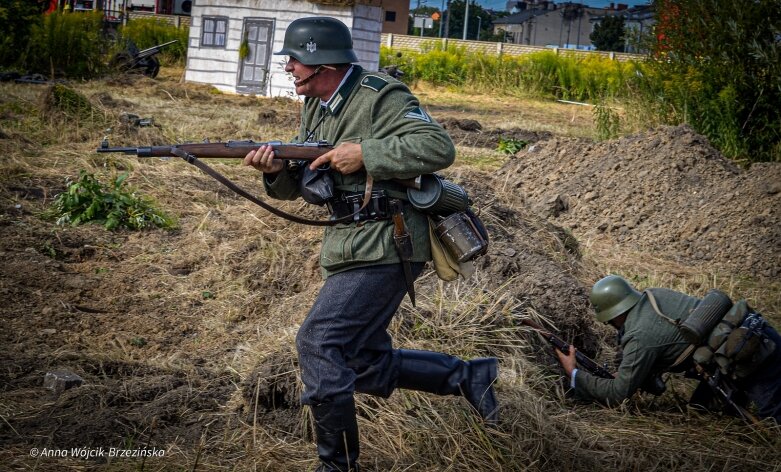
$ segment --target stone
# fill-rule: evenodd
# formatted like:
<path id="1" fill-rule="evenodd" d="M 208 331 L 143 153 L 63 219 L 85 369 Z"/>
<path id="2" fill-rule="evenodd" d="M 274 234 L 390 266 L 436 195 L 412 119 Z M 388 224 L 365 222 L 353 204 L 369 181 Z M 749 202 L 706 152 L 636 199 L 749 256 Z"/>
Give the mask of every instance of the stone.
<path id="1" fill-rule="evenodd" d="M 51 390 L 57 394 L 59 394 L 66 390 L 83 385 L 83 379 L 79 376 L 71 372 L 63 371 L 54 371 L 52 372 L 47 372 L 44 379 L 44 387 Z"/>

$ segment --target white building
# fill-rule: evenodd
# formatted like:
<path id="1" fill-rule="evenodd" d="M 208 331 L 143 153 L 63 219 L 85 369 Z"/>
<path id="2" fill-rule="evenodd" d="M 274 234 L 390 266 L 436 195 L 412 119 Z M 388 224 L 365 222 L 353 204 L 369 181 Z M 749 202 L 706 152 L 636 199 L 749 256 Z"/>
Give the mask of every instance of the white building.
<path id="1" fill-rule="evenodd" d="M 272 52 L 282 49 L 285 30 L 294 19 L 311 16 L 329 16 L 339 19 L 351 29 L 354 49 L 361 65 L 368 70 L 377 70 L 379 63 L 380 40 L 383 23 L 383 11 L 378 0 L 349 0 L 340 2 L 332 0 L 199 0 L 192 7 L 185 81 L 210 84 L 224 92 L 271 96 L 295 96 L 291 78 L 284 70 L 284 56 L 273 56 Z"/>

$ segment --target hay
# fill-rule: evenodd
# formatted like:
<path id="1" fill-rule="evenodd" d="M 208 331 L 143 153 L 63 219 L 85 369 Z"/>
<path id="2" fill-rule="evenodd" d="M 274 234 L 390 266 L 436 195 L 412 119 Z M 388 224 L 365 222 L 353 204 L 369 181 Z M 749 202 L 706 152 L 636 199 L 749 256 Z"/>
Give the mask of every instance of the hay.
<path id="1" fill-rule="evenodd" d="M 112 144 L 133 145 L 212 139 L 285 139 L 295 133 L 300 104 L 289 100 L 220 96 L 178 82 L 179 74 L 164 71 L 159 80 L 134 86 L 96 82 L 75 85 L 74 90 L 88 99 L 93 110 L 108 117 L 107 126 L 67 126 L 60 120 L 42 120 L 39 105 L 40 88 L 0 83 L 4 112 L 0 118 L 5 153 L 0 164 L 0 290 L 4 298 L 1 362 L 0 418 L 11 427 L 0 431 L 0 460 L 10 468 L 48 470 L 85 467 L 85 463 L 62 459 L 34 461 L 28 454 L 43 436 L 51 447 L 146 445 L 167 449 L 164 459 L 146 459 L 145 469 L 258 469 L 270 471 L 311 470 L 316 466 L 309 412 L 293 403 L 300 385 L 293 346 L 295 334 L 322 282 L 317 264 L 321 230 L 289 224 L 240 199 L 181 160 L 146 160 L 93 153 L 108 128 Z M 462 399 L 399 391 L 387 399 L 357 395 L 364 469 L 385 471 L 702 470 L 777 470 L 781 457 L 778 427 L 750 430 L 733 418 L 705 415 L 685 407 L 688 382 L 674 378 L 669 392 L 657 399 L 637 395 L 615 410 L 576 404 L 566 397 L 560 371 L 548 346 L 518 321 L 527 316 L 551 325 L 598 360 L 612 363 L 611 332 L 593 324 L 586 287 L 607 270 L 646 275 L 645 283 L 697 283 L 696 292 L 729 285 L 734 294 L 753 286 L 752 297 L 773 317 L 778 311 L 778 283 L 718 277 L 666 259 L 651 263 L 643 252 L 618 254 L 601 241 L 581 239 L 530 211 L 507 175 L 496 177 L 461 161 L 445 174 L 467 186 L 492 234 L 492 246 L 473 279 L 444 285 L 429 271 L 417 283 L 418 307 L 405 300 L 390 328 L 399 347 L 442 350 L 468 358 L 489 355 L 500 357 L 499 393 L 501 421 L 498 428 L 486 428 Z M 118 171 L 130 171 L 129 182 L 180 220 L 177 231 L 109 232 L 98 226 L 58 227 L 38 216 L 81 168 L 107 177 Z M 53 368 L 66 368 L 84 377 L 86 386 L 52 399 L 40 388 L 42 374 Z M 246 189 L 262 194 L 257 174 L 231 161 L 219 161 L 214 167 Z M 153 118 L 158 128 L 123 127 L 118 118 L 126 112 Z M 285 210 L 321 218 L 323 210 L 297 202 L 279 202 Z M 143 468 L 140 462 L 114 463 L 119 468 Z"/>

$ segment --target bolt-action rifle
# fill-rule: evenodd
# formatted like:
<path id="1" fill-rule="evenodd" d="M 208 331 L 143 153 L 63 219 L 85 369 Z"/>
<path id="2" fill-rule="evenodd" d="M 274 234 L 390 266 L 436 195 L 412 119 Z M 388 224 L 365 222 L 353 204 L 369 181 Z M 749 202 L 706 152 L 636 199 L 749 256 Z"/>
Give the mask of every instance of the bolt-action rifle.
<path id="1" fill-rule="evenodd" d="M 585 370 L 598 377 L 608 379 L 612 379 L 616 377 L 606 368 L 579 351 L 576 351 L 575 355 L 577 363 Z M 552 333 L 546 330 L 539 325 L 529 320 L 522 320 L 521 323 L 530 327 L 536 331 L 541 335 L 551 344 L 566 355 L 569 355 L 569 344 Z M 653 395 L 658 396 L 666 391 L 666 384 L 659 374 L 648 377 L 639 388 L 642 391 Z"/>
<path id="2" fill-rule="evenodd" d="M 697 378 L 704 382 L 722 403 L 726 406 L 727 410 L 735 414 L 748 423 L 754 425 L 760 425 L 759 419 L 733 400 L 733 394 L 734 390 L 727 380 L 723 378 L 717 368 L 714 374 L 710 373 L 700 365 L 695 363 L 693 377 Z"/>
<path id="3" fill-rule="evenodd" d="M 599 365 L 598 363 L 579 351 L 576 351 L 575 355 L 578 363 L 585 370 L 598 377 L 609 379 L 614 378 L 613 374 L 604 367 Z M 547 340 L 551 344 L 566 355 L 569 355 L 569 344 L 554 334 L 546 330 L 539 325 L 525 318 L 521 323 L 532 328 Z"/>
<path id="4" fill-rule="evenodd" d="M 316 226 L 331 226 L 351 220 L 353 216 L 362 210 L 370 200 L 372 180 L 368 175 L 363 205 L 352 214 L 339 218 L 327 220 L 311 220 L 287 213 L 266 203 L 243 189 L 203 162 L 198 158 L 244 158 L 250 150 L 256 150 L 263 146 L 271 146 L 277 159 L 305 161 L 313 161 L 335 148 L 326 141 L 297 143 L 287 143 L 279 141 L 257 142 L 251 140 L 219 142 L 187 143 L 155 146 L 127 147 L 110 147 L 108 139 L 104 138 L 96 152 L 101 153 L 121 153 L 144 158 L 149 157 L 167 158 L 178 157 L 197 167 L 236 193 L 276 215 L 294 222 Z M 406 187 L 420 189 L 421 181 L 420 177 L 409 179 L 392 179 L 393 181 Z"/>
<path id="5" fill-rule="evenodd" d="M 107 139 L 104 139 L 96 152 L 103 153 L 120 153 L 142 157 L 178 157 L 183 152 L 199 158 L 244 158 L 250 150 L 256 150 L 263 146 L 272 146 L 276 158 L 283 159 L 312 161 L 333 149 L 331 145 L 325 141 L 300 143 L 285 143 L 280 141 L 256 142 L 251 140 L 219 142 L 189 143 L 154 146 L 130 147 L 110 147 Z"/>

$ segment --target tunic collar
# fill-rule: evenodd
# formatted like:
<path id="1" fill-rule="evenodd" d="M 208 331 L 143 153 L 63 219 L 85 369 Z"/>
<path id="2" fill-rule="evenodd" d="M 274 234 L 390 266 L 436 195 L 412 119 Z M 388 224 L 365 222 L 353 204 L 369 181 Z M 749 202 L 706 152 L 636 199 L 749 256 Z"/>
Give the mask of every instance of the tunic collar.
<path id="1" fill-rule="evenodd" d="M 353 89 L 359 81 L 362 70 L 361 66 L 357 65 L 353 65 L 347 72 L 345 76 L 330 99 L 326 103 L 321 100 L 320 105 L 328 109 L 329 113 L 332 115 L 336 115 L 339 113 Z"/>

